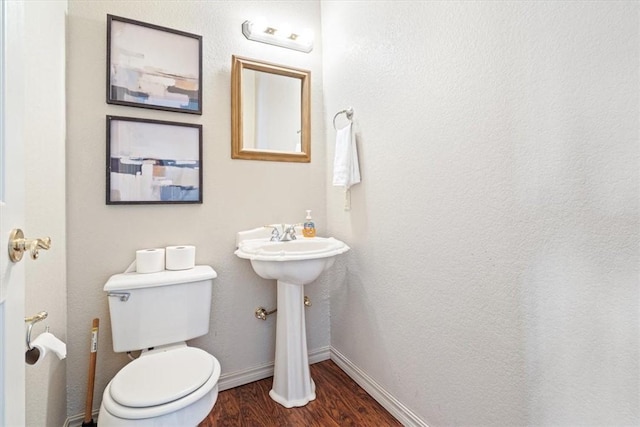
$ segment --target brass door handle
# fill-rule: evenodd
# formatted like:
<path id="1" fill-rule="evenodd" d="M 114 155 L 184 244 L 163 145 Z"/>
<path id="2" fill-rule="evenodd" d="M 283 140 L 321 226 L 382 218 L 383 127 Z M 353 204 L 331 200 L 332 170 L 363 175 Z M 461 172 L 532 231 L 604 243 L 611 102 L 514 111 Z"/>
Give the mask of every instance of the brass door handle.
<path id="1" fill-rule="evenodd" d="M 35 239 L 25 239 L 23 231 L 20 229 L 13 229 L 10 234 L 8 247 L 9 257 L 12 262 L 18 262 L 22 259 L 24 252 L 29 251 L 31 258 L 35 260 L 38 258 L 40 249 L 47 250 L 51 247 L 51 239 L 47 237 Z"/>

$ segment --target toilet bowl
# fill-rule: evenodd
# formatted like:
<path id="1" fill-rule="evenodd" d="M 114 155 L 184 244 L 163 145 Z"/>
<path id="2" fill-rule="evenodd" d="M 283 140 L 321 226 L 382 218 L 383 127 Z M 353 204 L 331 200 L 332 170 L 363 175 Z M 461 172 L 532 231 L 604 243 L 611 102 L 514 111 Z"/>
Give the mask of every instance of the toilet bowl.
<path id="1" fill-rule="evenodd" d="M 109 383 L 105 389 L 99 415 L 99 426 L 195 426 L 205 418 L 213 408 L 218 396 L 218 381 L 221 370 L 219 362 L 211 355 L 200 349 L 187 346 L 183 344 L 144 352 L 138 359 L 125 366 Z"/>
<path id="2" fill-rule="evenodd" d="M 181 271 L 167 271 L 146 274 L 126 273 L 112 276 L 104 287 L 108 297 L 114 351 L 119 352 L 141 351 L 140 356 L 123 367 L 108 384 L 104 391 L 98 419 L 100 427 L 121 426 L 195 426 L 207 417 L 218 397 L 218 381 L 221 371 L 220 364 L 214 356 L 201 349 L 188 346 L 185 341 L 208 333 L 213 279 L 218 275 L 210 266 L 197 266 L 192 269 Z"/>

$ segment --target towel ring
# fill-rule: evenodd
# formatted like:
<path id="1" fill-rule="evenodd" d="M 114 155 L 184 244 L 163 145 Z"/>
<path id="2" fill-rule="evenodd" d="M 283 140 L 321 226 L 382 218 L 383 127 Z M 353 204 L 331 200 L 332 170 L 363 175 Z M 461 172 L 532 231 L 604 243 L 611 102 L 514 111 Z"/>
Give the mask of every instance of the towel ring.
<path id="1" fill-rule="evenodd" d="M 353 107 L 349 107 L 345 109 L 338 112 L 334 115 L 333 122 L 333 126 L 335 130 L 337 130 L 336 123 L 336 118 L 341 114 L 345 114 L 347 119 L 348 119 L 351 123 L 354 112 Z"/>

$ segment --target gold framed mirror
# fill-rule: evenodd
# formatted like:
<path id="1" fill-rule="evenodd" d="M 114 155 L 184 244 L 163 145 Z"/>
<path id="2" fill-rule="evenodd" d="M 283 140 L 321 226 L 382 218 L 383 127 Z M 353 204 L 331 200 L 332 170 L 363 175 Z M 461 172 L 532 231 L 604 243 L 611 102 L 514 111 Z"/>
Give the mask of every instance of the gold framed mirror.
<path id="1" fill-rule="evenodd" d="M 232 55 L 231 89 L 232 129 L 232 159 L 258 160 L 308 163 L 311 159 L 310 128 L 310 71 L 255 60 Z"/>

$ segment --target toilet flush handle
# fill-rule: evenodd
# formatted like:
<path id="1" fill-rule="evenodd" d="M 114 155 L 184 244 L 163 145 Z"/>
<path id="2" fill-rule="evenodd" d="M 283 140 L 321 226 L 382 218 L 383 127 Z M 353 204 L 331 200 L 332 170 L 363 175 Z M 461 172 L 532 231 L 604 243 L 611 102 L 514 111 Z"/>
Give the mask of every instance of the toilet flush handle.
<path id="1" fill-rule="evenodd" d="M 130 293 L 126 292 L 108 292 L 107 295 L 109 297 L 117 297 L 123 302 L 127 302 L 130 297 Z"/>

